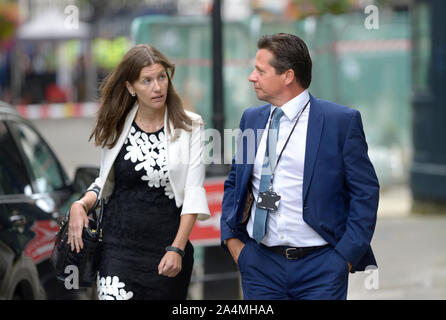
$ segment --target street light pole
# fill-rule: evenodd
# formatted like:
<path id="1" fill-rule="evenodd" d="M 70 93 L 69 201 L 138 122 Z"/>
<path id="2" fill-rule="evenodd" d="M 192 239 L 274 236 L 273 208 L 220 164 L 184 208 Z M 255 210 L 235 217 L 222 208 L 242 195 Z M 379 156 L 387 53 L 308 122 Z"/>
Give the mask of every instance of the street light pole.
<path id="1" fill-rule="evenodd" d="M 214 144 L 213 150 L 214 154 L 213 159 L 221 159 L 221 164 L 212 163 L 207 166 L 206 177 L 226 177 L 228 172 L 228 166 L 224 164 L 224 143 L 223 139 L 224 127 L 224 91 L 223 68 L 223 36 L 221 12 L 221 0 L 214 0 L 212 14 L 212 47 L 213 75 L 212 94 L 213 112 L 212 119 L 214 128 L 220 133 L 221 141 L 220 147 L 216 149 L 218 145 Z M 210 246 L 204 248 L 204 273 L 215 278 L 213 281 L 205 281 L 203 285 L 203 295 L 204 299 L 240 299 L 240 286 L 238 278 L 238 270 L 230 255 L 219 246 Z M 227 277 L 228 273 L 232 276 Z"/>
<path id="2" fill-rule="evenodd" d="M 214 0 L 212 12 L 212 95 L 212 120 L 213 128 L 219 132 L 220 136 L 220 147 L 218 144 L 214 144 L 213 153 L 214 151 L 213 159 L 217 159 L 221 160 L 221 164 L 215 163 L 210 164 L 207 169 L 208 176 L 226 176 L 228 169 L 224 164 L 224 143 L 223 139 L 225 118 L 224 113 L 224 90 L 223 67 L 223 30 L 221 12 L 221 0 Z"/>
<path id="3" fill-rule="evenodd" d="M 212 12 L 212 41 L 213 63 L 213 123 L 215 128 L 221 133 L 223 132 L 224 120 L 224 110 L 223 73 L 223 50 L 222 46 L 223 38 L 222 26 L 221 9 L 221 0 L 214 0 L 214 4 Z"/>

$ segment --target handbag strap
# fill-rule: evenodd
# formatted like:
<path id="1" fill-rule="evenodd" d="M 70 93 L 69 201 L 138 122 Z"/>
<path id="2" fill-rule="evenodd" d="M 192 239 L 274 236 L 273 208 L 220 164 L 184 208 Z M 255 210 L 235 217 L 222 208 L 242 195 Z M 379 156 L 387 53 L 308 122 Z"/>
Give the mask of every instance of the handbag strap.
<path id="1" fill-rule="evenodd" d="M 96 227 L 98 231 L 99 230 L 102 228 L 102 222 L 104 206 L 104 199 L 98 199 L 95 204 L 95 206 L 88 212 L 92 212 L 96 223 Z M 99 205 L 99 217 L 97 213 L 97 208 Z"/>
<path id="2" fill-rule="evenodd" d="M 105 204 L 104 199 L 100 198 L 102 199 L 97 199 L 93 207 L 87 212 L 87 216 L 90 214 L 92 214 L 96 223 L 96 227 L 98 231 L 99 230 L 102 228 L 102 219 L 103 215 L 104 205 Z M 67 223 L 69 221 L 71 210 L 68 210 L 68 212 L 65 219 L 66 219 Z M 99 218 L 96 212 L 97 210 L 98 204 L 100 207 L 99 214 Z"/>
<path id="3" fill-rule="evenodd" d="M 100 207 L 99 218 L 97 220 L 97 230 L 101 230 L 102 228 L 102 223 L 104 207 L 105 203 L 104 199 L 100 199 Z"/>

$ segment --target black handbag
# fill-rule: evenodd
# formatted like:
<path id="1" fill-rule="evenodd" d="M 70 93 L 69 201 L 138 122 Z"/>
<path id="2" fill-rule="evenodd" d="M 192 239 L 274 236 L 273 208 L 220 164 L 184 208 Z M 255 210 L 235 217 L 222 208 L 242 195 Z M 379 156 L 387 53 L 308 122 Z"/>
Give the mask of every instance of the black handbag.
<path id="1" fill-rule="evenodd" d="M 56 241 L 50 259 L 51 263 L 55 270 L 57 279 L 61 283 L 65 284 L 66 279 L 71 281 L 74 273 L 73 270 L 76 270 L 79 278 L 77 282 L 79 287 L 92 287 L 96 280 L 101 250 L 102 236 L 102 218 L 104 207 L 102 198 L 87 214 L 89 220 L 89 224 L 88 228 L 84 227 L 82 234 L 83 247 L 78 254 L 75 250 L 71 251 L 71 245 L 67 243 L 68 239 L 69 219 L 70 212 L 61 222 L 59 230 L 56 235 Z"/>

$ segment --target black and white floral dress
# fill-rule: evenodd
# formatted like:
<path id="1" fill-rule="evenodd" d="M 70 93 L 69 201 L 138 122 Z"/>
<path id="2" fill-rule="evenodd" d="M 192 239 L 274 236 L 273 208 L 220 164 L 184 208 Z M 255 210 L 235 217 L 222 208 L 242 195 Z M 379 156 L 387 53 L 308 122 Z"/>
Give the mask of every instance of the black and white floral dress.
<path id="1" fill-rule="evenodd" d="M 165 253 L 165 247 L 173 242 L 179 227 L 181 208 L 176 208 L 174 194 L 168 178 L 166 151 L 166 139 L 163 129 L 152 133 L 145 132 L 133 122 L 130 132 L 114 163 L 114 190 L 104 210 L 103 225 L 103 246 L 97 283 L 99 299 L 114 300 L 139 299 L 186 299 L 193 266 L 193 247 L 189 241 L 186 247 L 182 270 L 176 277 L 170 278 L 158 274 L 158 266 Z"/>

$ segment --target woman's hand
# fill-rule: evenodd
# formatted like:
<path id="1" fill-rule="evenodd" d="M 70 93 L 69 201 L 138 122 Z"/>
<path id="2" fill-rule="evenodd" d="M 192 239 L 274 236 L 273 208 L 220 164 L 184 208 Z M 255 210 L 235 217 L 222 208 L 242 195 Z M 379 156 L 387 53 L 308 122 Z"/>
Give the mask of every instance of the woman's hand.
<path id="1" fill-rule="evenodd" d="M 88 227 L 89 223 L 88 219 L 87 214 L 84 207 L 81 202 L 76 201 L 72 204 L 70 209 L 69 224 L 68 240 L 68 244 L 71 244 L 71 251 L 75 249 L 78 254 L 82 248 L 83 250 L 83 244 L 82 237 L 83 227 Z"/>
<path id="2" fill-rule="evenodd" d="M 161 260 L 159 265 L 158 267 L 159 275 L 163 275 L 169 277 L 174 277 L 181 271 L 182 267 L 182 258 L 180 254 L 176 252 L 171 251 L 167 251 Z"/>
<path id="3" fill-rule="evenodd" d="M 174 277 L 181 271 L 182 267 L 182 256 L 178 253 L 174 251 L 167 251 L 161 260 L 158 267 L 159 275 L 163 275 L 169 277 Z M 178 231 L 174 241 L 171 244 L 171 246 L 178 248 L 184 251 L 186 247 L 188 240 L 190 234 L 198 214 L 183 214 L 180 219 L 180 223 Z"/>

